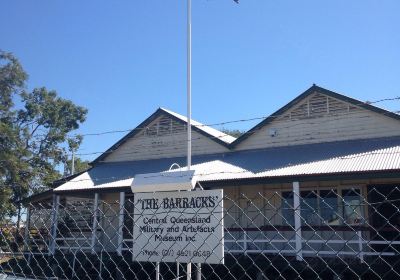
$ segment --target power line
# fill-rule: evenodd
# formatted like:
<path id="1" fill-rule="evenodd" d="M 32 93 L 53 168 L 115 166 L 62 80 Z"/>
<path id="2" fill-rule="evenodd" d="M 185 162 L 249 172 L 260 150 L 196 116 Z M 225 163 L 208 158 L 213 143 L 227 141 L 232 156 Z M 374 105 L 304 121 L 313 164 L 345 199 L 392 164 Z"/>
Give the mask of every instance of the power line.
<path id="1" fill-rule="evenodd" d="M 166 142 L 161 143 L 162 147 L 159 149 L 155 148 L 153 144 L 139 144 L 134 146 L 134 150 L 132 148 L 124 154 L 129 155 L 142 153 L 144 149 L 151 148 L 152 152 L 149 156 L 155 155 L 159 156 L 167 153 L 168 152 L 176 152 L 178 145 L 185 145 L 188 140 L 178 140 L 180 141 Z M 282 114 L 275 114 L 267 116 L 249 118 L 245 119 L 240 119 L 216 123 L 209 124 L 191 125 L 198 128 L 216 126 L 234 123 L 245 122 L 257 120 L 274 119 L 287 115 L 288 113 L 286 112 Z M 125 130 L 116 130 L 93 133 L 82 134 L 82 136 L 98 136 L 108 134 L 128 132 L 132 131 L 130 128 Z M 368 102 L 358 103 L 358 105 L 373 104 L 388 101 L 400 100 L 400 97 L 394 97 L 392 98 L 386 98 Z M 116 150 L 97 151 L 82 153 L 77 153 L 76 156 L 86 156 L 113 152 Z M 296 123 L 284 126 L 279 126 L 279 130 L 290 129 L 299 125 Z M 242 135 L 252 134 L 264 128 L 265 127 L 257 127 L 259 128 L 254 128 L 250 131 L 244 132 Z M 218 136 L 209 136 L 208 139 L 217 139 L 224 140 L 222 139 L 228 136 L 223 134 Z M 317 121 L 313 122 L 312 118 L 304 117 L 308 119 L 307 125 L 316 125 L 321 123 Z M 337 117 L 325 120 L 325 124 L 328 122 L 335 122 L 340 119 Z M 149 127 L 138 127 L 134 130 L 145 130 Z M 203 137 L 195 137 L 191 140 L 199 140 Z M 293 122 L 302 118 L 301 117 L 293 118 Z M 350 111 L 345 113 L 348 116 L 354 112 Z M 387 115 L 393 113 L 389 111 L 385 111 Z M 400 111 L 395 111 L 393 112 L 397 113 Z M 352 131 L 356 133 L 356 130 Z"/>
<path id="2" fill-rule="evenodd" d="M 143 144 L 137 144 L 133 147 L 131 146 L 129 150 L 124 152 L 124 155 L 129 155 L 143 153 L 143 149 L 152 149 L 146 151 L 148 156 L 155 155 L 159 155 L 166 154 L 169 152 L 176 151 L 178 147 L 185 145 L 187 139 L 183 140 L 168 142 L 162 142 L 159 150 L 155 145 L 151 143 Z M 278 130 L 282 131 L 287 130 L 298 127 L 299 125 L 297 122 L 292 124 L 277 126 Z M 111 153 L 116 150 L 96 151 L 94 152 L 80 153 L 76 155 L 83 156 L 92 155 L 106 153 Z M 328 125 L 331 123 L 337 123 L 338 120 L 342 120 L 340 116 L 329 119 L 324 121 L 324 125 Z M 307 122 L 307 126 L 319 125 L 321 123 L 316 119 L 312 119 Z M 243 133 L 243 135 L 256 133 L 258 131 L 264 129 L 264 127 L 259 127 L 249 131 Z M 351 129 L 353 134 L 362 133 L 365 129 L 361 127 Z M 226 137 L 223 135 L 219 136 L 209 136 L 208 139 L 220 139 Z M 346 117 L 352 114 L 356 114 L 359 112 L 347 112 Z M 201 136 L 191 139 L 195 141 L 201 139 L 204 137 Z M 323 132 L 319 132 L 319 136 L 325 135 Z M 154 139 L 158 139 L 155 136 Z M 337 128 L 340 129 L 340 127 Z"/>
<path id="3" fill-rule="evenodd" d="M 246 122 L 258 120 L 263 120 L 269 118 L 276 118 L 281 116 L 285 114 L 271 114 L 273 115 L 264 116 L 249 118 L 233 120 L 215 123 L 205 124 L 200 124 L 198 125 L 192 124 L 192 126 L 200 128 L 203 127 L 208 127 L 221 126 L 234 123 Z M 134 128 L 128 129 L 113 130 L 98 132 L 90 133 L 76 134 L 72 136 L 76 136 L 79 135 L 84 136 L 98 136 L 102 135 L 120 133 L 124 133 L 129 132 L 135 129 L 138 130 L 142 130 L 148 128 L 146 127 L 138 127 Z M 352 104 L 350 105 L 359 106 L 375 104 L 387 101 L 391 101 L 400 100 L 400 97 L 394 97 L 390 98 L 386 98 L 373 101 L 360 102 L 360 103 Z M 389 113 L 394 113 L 396 114 L 400 112 L 399 110 L 395 110 L 397 111 L 386 111 Z"/>
<path id="4" fill-rule="evenodd" d="M 172 153 L 177 151 L 180 147 L 184 147 L 187 143 L 187 139 L 180 139 L 182 140 L 163 141 L 158 148 L 154 143 L 136 144 L 132 147 L 132 146 L 126 151 L 122 153 L 126 156 L 129 155 L 142 154 L 145 149 L 146 151 L 146 155 L 151 157 L 152 156 L 158 156 L 169 155 Z M 114 152 L 116 150 L 105 150 L 103 151 L 86 152 L 80 153 L 76 153 L 77 156 L 86 156 L 102 154 L 106 153 L 109 154 Z M 278 127 L 279 130 L 289 130 L 298 127 L 297 123 L 287 125 Z M 328 120 L 325 120 L 324 125 L 329 125 L 329 123 L 335 123 L 341 118 L 339 117 L 335 118 L 332 118 Z M 255 132 L 259 131 L 265 128 L 264 127 L 260 127 L 244 133 L 242 135 L 257 133 Z M 351 129 L 354 134 L 361 133 L 364 129 L 360 127 Z M 307 125 L 311 126 L 321 124 L 316 120 L 314 121 L 308 121 Z M 222 135 L 220 136 L 209 136 L 208 139 L 218 139 L 226 137 Z M 192 141 L 202 140 L 204 137 L 200 135 L 200 136 L 192 138 Z M 155 136 L 150 138 L 158 139 L 156 134 Z M 351 112 L 346 114 L 348 116 L 352 114 Z M 319 136 L 323 136 L 322 132 L 320 132 Z M 194 150 L 196 151 L 196 146 L 194 146 Z M 70 152 L 66 155 L 72 155 Z M 291 143 L 295 145 L 295 142 Z M 260 143 L 261 145 L 266 143 Z M 353 114 L 358 114 L 356 112 Z"/>

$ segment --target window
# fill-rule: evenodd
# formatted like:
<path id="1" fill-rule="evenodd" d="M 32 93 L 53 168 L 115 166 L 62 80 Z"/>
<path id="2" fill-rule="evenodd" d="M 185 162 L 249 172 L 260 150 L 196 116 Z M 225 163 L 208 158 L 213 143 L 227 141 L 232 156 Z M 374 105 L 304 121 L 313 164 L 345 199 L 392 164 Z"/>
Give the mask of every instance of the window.
<path id="1" fill-rule="evenodd" d="M 301 191 L 300 196 L 300 202 L 301 224 L 313 226 L 320 225 L 339 225 L 340 223 L 339 206 L 337 192 L 336 190 L 315 190 L 311 191 Z M 289 191 L 287 192 L 282 192 L 281 206 L 282 220 L 282 225 L 294 225 L 293 192 Z M 345 199 L 351 199 L 349 197 Z"/>
<path id="2" fill-rule="evenodd" d="M 350 225 L 354 225 L 363 223 L 362 206 L 362 198 L 359 189 L 344 189 L 346 190 L 342 190 L 343 210 L 343 217 L 346 224 Z"/>
<path id="3" fill-rule="evenodd" d="M 294 226 L 294 218 L 293 199 L 293 192 L 282 192 L 282 201 L 281 205 L 282 219 L 282 224 L 285 225 L 289 225 Z"/>
<path id="4" fill-rule="evenodd" d="M 300 194 L 301 198 L 300 202 L 301 216 L 301 221 L 302 225 L 319 225 L 321 220 L 320 217 L 318 209 L 318 201 L 317 192 L 311 191 L 302 191 Z"/>
<path id="5" fill-rule="evenodd" d="M 132 239 L 134 222 L 134 197 L 132 196 L 126 196 L 124 207 L 124 220 L 123 235 L 124 239 Z"/>
<path id="6" fill-rule="evenodd" d="M 338 206 L 338 199 L 336 190 L 321 190 L 320 193 L 320 202 L 319 204 L 322 222 L 323 225 L 339 225 L 340 221 L 338 213 L 339 209 Z"/>

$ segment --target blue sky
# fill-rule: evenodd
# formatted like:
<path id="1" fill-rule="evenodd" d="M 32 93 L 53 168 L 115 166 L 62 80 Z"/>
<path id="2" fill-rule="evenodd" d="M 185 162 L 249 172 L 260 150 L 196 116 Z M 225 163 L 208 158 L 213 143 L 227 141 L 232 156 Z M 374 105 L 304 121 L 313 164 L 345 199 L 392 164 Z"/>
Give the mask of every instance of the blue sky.
<path id="1" fill-rule="evenodd" d="M 399 96 L 400 60 L 400 1 L 345 0 L 329 1 L 312 0 L 302 1 L 242 0 L 239 5 L 229 0 L 193 0 L 193 118 L 204 123 L 214 123 L 269 115 L 304 91 L 314 83 L 337 92 L 365 101 Z M 133 128 L 161 106 L 186 115 L 186 0 L 127 0 L 123 1 L 79 0 L 60 1 L 54 0 L 3 0 L 0 4 L 0 48 L 15 54 L 29 74 L 28 88 L 44 86 L 57 91 L 61 96 L 89 109 L 87 121 L 81 126 L 80 133 L 88 133 Z M 105 150 L 124 134 L 113 134 L 100 136 L 86 136 L 80 152 L 87 153 Z M 224 127 L 246 130 L 253 126 L 255 122 L 243 122 Z M 400 110 L 399 100 L 380 104 L 390 110 Z M 93 160 L 97 155 L 84 157 Z"/>

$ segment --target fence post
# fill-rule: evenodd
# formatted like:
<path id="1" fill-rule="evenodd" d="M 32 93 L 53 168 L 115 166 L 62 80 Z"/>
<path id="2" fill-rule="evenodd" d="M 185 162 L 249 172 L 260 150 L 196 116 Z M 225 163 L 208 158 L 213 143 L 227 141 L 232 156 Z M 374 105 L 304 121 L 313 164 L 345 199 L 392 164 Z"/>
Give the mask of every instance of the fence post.
<path id="1" fill-rule="evenodd" d="M 30 212 L 31 210 L 29 204 L 27 207 L 27 213 L 25 226 L 24 233 L 24 252 L 28 251 L 29 247 L 29 233 L 30 221 L 30 217 L 31 213 Z"/>
<path id="2" fill-rule="evenodd" d="M 197 275 L 196 280 L 201 280 L 201 263 L 198 263 L 197 266 L 197 272 L 196 277 Z"/>
<path id="3" fill-rule="evenodd" d="M 361 262 L 364 262 L 363 245 L 362 235 L 362 231 L 360 229 L 358 232 L 357 230 L 358 241 L 359 253 L 359 257 Z"/>
<path id="4" fill-rule="evenodd" d="M 125 192 L 120 192 L 120 198 L 119 203 L 120 201 L 119 210 L 119 218 L 118 237 L 118 255 L 121 256 L 122 256 L 123 243 L 123 236 L 124 218 L 124 214 L 125 196 Z"/>
<path id="5" fill-rule="evenodd" d="M 74 250 L 73 253 L 73 257 L 72 270 L 72 274 L 71 278 L 73 279 L 75 275 L 76 258 L 76 250 Z"/>
<path id="6" fill-rule="evenodd" d="M 191 275 L 192 277 L 192 268 L 191 263 L 187 263 L 187 280 L 191 280 L 192 279 Z"/>
<path id="7" fill-rule="evenodd" d="M 103 258 L 102 260 L 103 254 L 103 249 L 101 249 L 100 256 L 100 260 L 99 271 L 99 275 L 100 277 L 98 278 L 102 279 L 102 275 L 103 263 Z"/>
<path id="8" fill-rule="evenodd" d="M 247 236 L 246 231 L 243 231 L 243 246 L 244 252 L 245 254 L 248 248 L 247 241 Z"/>
<path id="9" fill-rule="evenodd" d="M 156 262 L 156 280 L 160 280 L 160 262 Z"/>
<path id="10" fill-rule="evenodd" d="M 98 216 L 97 218 L 98 210 L 99 195 L 96 191 L 94 199 L 93 214 L 93 218 L 92 233 L 91 246 L 92 254 L 96 253 L 95 252 L 95 248 L 97 236 L 97 228 L 98 220 L 97 222 Z"/>
<path id="11" fill-rule="evenodd" d="M 300 261 L 303 260 L 302 251 L 302 241 L 301 220 L 300 198 L 299 182 L 293 182 L 293 202 L 294 212 L 295 232 L 295 240 L 296 256 L 296 260 Z"/>
<path id="12" fill-rule="evenodd" d="M 55 194 L 53 194 L 53 203 L 52 207 L 51 224 L 51 228 L 50 233 L 51 233 L 49 245 L 49 255 L 53 255 L 55 253 L 56 241 L 57 230 L 58 214 L 60 200 L 60 196 Z"/>

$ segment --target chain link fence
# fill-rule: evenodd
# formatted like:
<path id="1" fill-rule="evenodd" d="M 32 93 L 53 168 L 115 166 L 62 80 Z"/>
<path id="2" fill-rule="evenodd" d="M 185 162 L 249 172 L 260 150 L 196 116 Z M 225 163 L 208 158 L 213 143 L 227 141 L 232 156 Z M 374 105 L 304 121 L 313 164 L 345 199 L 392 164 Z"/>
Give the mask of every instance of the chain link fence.
<path id="1" fill-rule="evenodd" d="M 136 244 L 136 248 L 152 242 L 158 233 L 140 228 L 134 236 L 135 215 L 140 215 L 140 210 L 134 202 L 133 196 L 93 194 L 74 197 L 66 195 L 54 196 L 53 200 L 26 205 L 20 225 L 12 224 L 0 225 L 0 279 L 187 279 L 188 268 L 193 279 L 388 279 L 400 279 L 400 188 L 393 186 L 384 188 L 371 186 L 367 188 L 327 188 L 260 191 L 244 193 L 228 190 L 219 204 L 223 204 L 223 212 L 219 221 L 223 226 L 223 238 L 218 237 L 224 248 L 224 254 L 218 263 L 209 264 L 205 263 L 199 264 L 194 261 L 197 254 L 216 255 L 215 248 L 208 246 L 210 238 L 216 238 L 215 232 L 211 231 L 201 238 L 202 250 L 181 248 L 179 254 L 187 254 L 185 258 L 193 262 L 189 268 L 187 263 L 136 261 L 132 258 L 134 243 L 138 240 L 144 244 Z M 203 226 L 206 221 L 184 222 L 179 226 Z M 172 248 L 179 240 L 166 239 L 163 243 Z M 158 226 L 150 223 L 154 229 Z M 143 242 L 142 234 L 147 241 Z"/>

